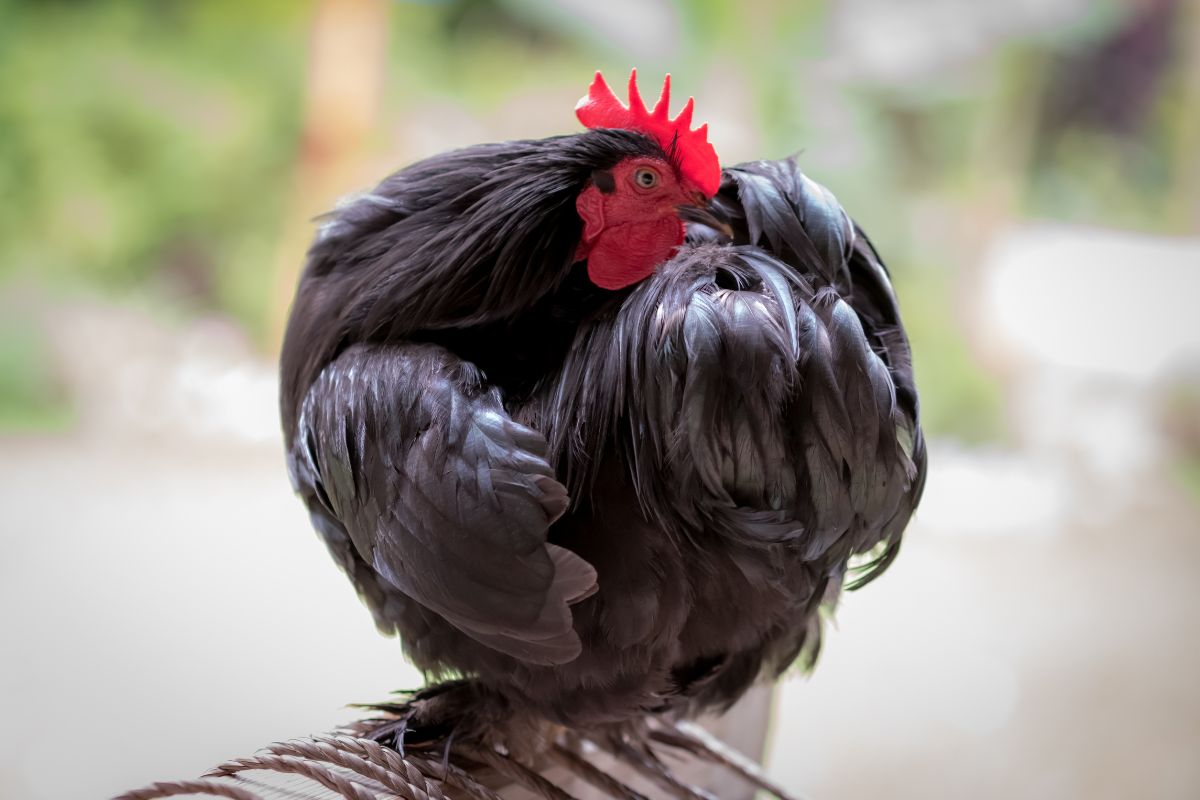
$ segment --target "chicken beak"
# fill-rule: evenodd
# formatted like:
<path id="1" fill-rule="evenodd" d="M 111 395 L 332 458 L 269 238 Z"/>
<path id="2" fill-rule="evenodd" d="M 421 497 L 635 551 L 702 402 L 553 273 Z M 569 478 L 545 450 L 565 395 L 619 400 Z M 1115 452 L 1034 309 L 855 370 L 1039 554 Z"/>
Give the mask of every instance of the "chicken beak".
<path id="1" fill-rule="evenodd" d="M 719 232 L 727 238 L 734 239 L 734 232 L 728 223 L 716 217 L 707 205 L 700 205 L 686 204 L 676 206 L 676 211 L 680 219 L 686 222 L 701 224 L 709 227 Z"/>

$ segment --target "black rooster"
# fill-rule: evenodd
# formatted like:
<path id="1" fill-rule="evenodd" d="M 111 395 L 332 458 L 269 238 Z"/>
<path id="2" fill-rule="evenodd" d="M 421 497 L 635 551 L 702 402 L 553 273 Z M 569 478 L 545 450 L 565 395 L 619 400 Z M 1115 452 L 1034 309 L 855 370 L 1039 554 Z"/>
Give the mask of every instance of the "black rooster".
<path id="1" fill-rule="evenodd" d="M 437 156 L 402 170 L 330 216 L 313 245 L 292 312 L 282 356 L 282 412 L 291 477 L 323 538 L 386 632 L 399 634 L 411 659 L 433 677 L 462 676 L 447 702 L 516 709 L 576 727 L 621 722 L 652 712 L 686 714 L 731 704 L 755 681 L 817 651 L 819 605 L 833 601 L 862 553 L 861 584 L 890 564 L 923 486 L 925 455 L 908 345 L 886 270 L 869 242 L 826 190 L 806 178 L 792 161 L 756 162 L 721 171 L 704 129 L 690 130 L 691 100 L 678 119 L 668 119 L 669 82 L 652 112 L 642 104 L 632 75 L 628 110 L 598 77 L 576 112 L 591 131 L 543 140 L 481 145 Z"/>

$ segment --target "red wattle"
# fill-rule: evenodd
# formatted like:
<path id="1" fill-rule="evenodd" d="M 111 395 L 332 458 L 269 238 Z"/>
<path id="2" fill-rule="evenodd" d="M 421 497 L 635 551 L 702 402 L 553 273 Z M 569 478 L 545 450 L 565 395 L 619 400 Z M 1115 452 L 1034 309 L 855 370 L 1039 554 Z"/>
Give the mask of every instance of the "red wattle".
<path id="1" fill-rule="evenodd" d="M 590 280 L 599 287 L 611 290 L 624 288 L 648 277 L 661 264 L 667 260 L 684 240 L 684 224 L 674 216 L 662 218 L 652 223 L 632 223 L 605 229 L 587 248 L 588 274 Z"/>

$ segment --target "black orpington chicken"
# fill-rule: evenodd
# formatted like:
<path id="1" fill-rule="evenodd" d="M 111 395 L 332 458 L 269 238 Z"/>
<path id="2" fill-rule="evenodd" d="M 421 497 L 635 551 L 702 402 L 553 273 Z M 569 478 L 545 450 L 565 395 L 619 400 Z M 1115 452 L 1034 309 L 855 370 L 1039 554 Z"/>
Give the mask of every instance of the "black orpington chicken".
<path id="1" fill-rule="evenodd" d="M 321 536 L 386 633 L 398 634 L 411 660 L 433 678 L 457 678 L 427 693 L 426 723 L 448 722 L 452 712 L 489 719 L 489 706 L 579 727 L 620 723 L 649 714 L 686 715 L 729 706 L 754 683 L 816 654 L 819 610 L 851 582 L 862 584 L 890 565 L 921 492 L 926 461 L 908 344 L 887 272 L 871 244 L 828 191 L 805 177 L 792 160 L 747 163 L 722 171 L 704 128 L 691 129 L 692 103 L 669 118 L 669 78 L 654 109 L 646 109 L 631 75 L 627 108 L 598 75 L 576 112 L 587 131 L 541 140 L 484 144 L 436 156 L 403 169 L 327 217 L 312 247 L 291 314 L 282 356 L 282 415 L 291 477 Z"/>

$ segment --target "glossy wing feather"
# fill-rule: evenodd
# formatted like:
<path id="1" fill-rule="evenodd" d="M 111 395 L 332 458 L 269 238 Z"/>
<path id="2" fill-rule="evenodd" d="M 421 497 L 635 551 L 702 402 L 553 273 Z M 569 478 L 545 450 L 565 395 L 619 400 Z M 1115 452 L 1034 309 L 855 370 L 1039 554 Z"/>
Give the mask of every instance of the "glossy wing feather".
<path id="1" fill-rule="evenodd" d="M 567 507 L 567 493 L 554 477 L 543 436 L 508 417 L 495 390 L 486 388 L 474 368 L 435 345 L 358 345 L 347 350 L 319 375 L 301 407 L 293 471 L 301 492 L 316 497 L 324 514 L 318 528 L 329 542 L 337 543 L 339 528 L 353 547 L 352 555 L 343 548 L 340 559 L 377 615 L 389 619 L 381 605 L 396 591 L 430 609 L 479 642 L 530 663 L 552 664 L 570 662 L 581 650 L 569 606 L 594 591 L 596 574 L 584 560 L 546 541 L 547 528 Z"/>

